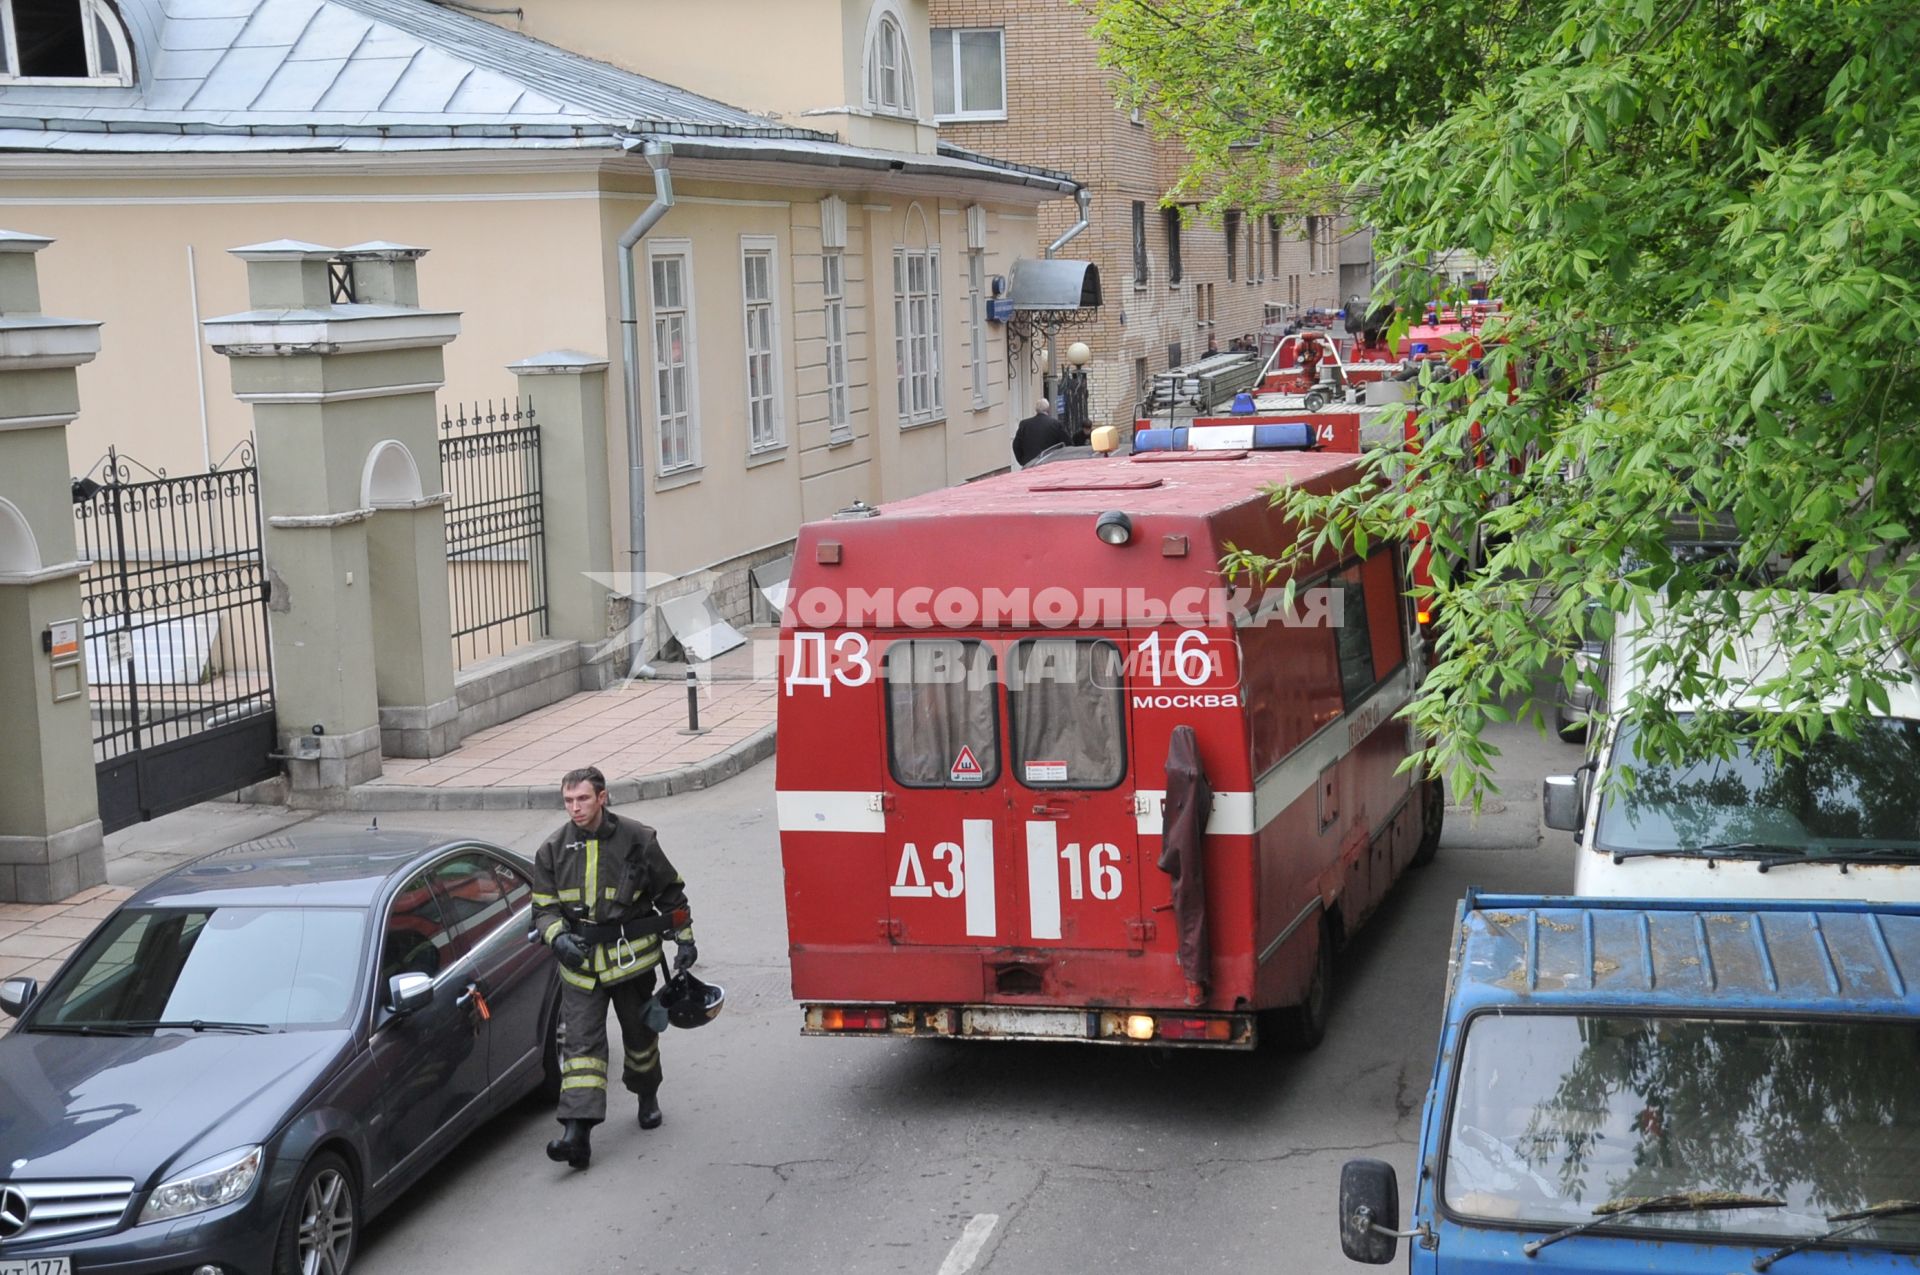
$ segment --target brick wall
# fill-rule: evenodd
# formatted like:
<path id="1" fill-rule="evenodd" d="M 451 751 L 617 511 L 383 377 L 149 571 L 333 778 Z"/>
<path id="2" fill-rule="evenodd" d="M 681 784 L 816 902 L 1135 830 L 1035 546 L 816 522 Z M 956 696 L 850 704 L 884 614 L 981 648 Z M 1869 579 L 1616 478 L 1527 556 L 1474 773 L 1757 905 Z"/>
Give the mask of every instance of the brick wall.
<path id="1" fill-rule="evenodd" d="M 1068 0 L 931 0 L 931 21 L 935 28 L 988 27 L 1004 31 L 1008 117 L 1003 121 L 942 124 L 941 137 L 987 154 L 1067 171 L 1092 189 L 1091 225 L 1060 254 L 1094 261 L 1100 269 L 1105 304 L 1097 321 L 1060 339 L 1086 341 L 1095 352 L 1089 375 L 1096 421 L 1118 423 L 1132 420 L 1141 360 L 1148 374 L 1167 370 L 1172 344 L 1187 362 L 1206 349 L 1209 336 L 1224 350 L 1234 337 L 1258 332 L 1265 303 L 1336 307 L 1342 302 L 1339 236 L 1331 234 L 1311 253 L 1298 225 L 1284 227 L 1277 255 L 1263 218 L 1244 217 L 1230 280 L 1223 225 L 1210 217 L 1186 220 L 1180 234 L 1182 278 L 1172 282 L 1160 199 L 1185 162 L 1179 148 L 1131 122 L 1113 95 L 1113 74 L 1100 67 L 1087 9 Z M 1075 220 L 1071 203 L 1059 201 L 1042 208 L 1034 251 L 1036 255 Z M 1132 204 L 1145 204 L 1148 269 L 1144 284 L 1134 282 Z M 1255 233 L 1254 270 L 1248 275 L 1246 235 Z"/>

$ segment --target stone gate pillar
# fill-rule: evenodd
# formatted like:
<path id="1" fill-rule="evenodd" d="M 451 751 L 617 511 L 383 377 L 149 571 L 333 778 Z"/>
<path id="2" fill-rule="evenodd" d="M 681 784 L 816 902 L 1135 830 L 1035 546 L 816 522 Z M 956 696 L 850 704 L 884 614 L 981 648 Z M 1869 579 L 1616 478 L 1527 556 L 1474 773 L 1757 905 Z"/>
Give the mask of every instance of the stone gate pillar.
<path id="1" fill-rule="evenodd" d="M 451 722 L 452 678 L 443 541 L 422 545 L 423 526 L 439 527 L 440 493 L 434 398 L 444 379 L 442 348 L 459 334 L 458 313 L 420 309 L 413 268 L 421 250 L 373 243 L 345 253 L 310 243 L 279 241 L 232 250 L 248 267 L 250 311 L 205 321 L 207 340 L 229 358 L 235 395 L 253 407 L 268 574 L 279 732 L 296 804 L 326 804 L 328 794 L 375 777 L 381 770 L 384 715 L 398 709 L 398 736 L 415 724 L 424 751 L 435 726 Z"/>
<path id="2" fill-rule="evenodd" d="M 521 400 L 532 403 L 540 433 L 543 530 L 547 568 L 548 637 L 578 639 L 588 655 L 582 670 L 582 688 L 602 689 L 620 675 L 622 654 L 605 643 L 613 626 L 607 609 L 613 572 L 606 410 L 607 360 L 570 350 L 544 353 L 509 365 L 518 380 Z"/>
<path id="3" fill-rule="evenodd" d="M 92 720 L 86 677 L 80 579 L 89 565 L 76 559 L 66 427 L 79 411 L 76 367 L 92 360 L 99 350 L 99 323 L 41 315 L 35 256 L 53 240 L 0 229 L 0 704 L 5 704 L 5 729 L 0 730 L 0 902 L 54 902 L 107 879 L 95 780 Z"/>

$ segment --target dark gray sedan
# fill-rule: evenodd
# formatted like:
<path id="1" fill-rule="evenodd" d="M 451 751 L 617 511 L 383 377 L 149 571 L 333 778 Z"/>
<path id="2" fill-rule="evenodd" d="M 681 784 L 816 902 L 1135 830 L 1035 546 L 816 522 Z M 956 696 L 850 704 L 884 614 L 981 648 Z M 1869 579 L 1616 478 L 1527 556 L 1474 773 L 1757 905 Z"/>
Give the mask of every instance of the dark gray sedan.
<path id="1" fill-rule="evenodd" d="M 486 1119 L 542 1086 L 557 1092 L 557 979 L 548 953 L 525 942 L 532 893 L 526 861 L 493 846 L 397 833 L 300 830 L 201 859 L 144 888 L 104 922 L 42 991 L 23 978 L 0 983 L 0 1007 L 21 1020 L 0 1042 L 0 1275 L 326 1273 L 347 1271 L 363 1224 Z"/>

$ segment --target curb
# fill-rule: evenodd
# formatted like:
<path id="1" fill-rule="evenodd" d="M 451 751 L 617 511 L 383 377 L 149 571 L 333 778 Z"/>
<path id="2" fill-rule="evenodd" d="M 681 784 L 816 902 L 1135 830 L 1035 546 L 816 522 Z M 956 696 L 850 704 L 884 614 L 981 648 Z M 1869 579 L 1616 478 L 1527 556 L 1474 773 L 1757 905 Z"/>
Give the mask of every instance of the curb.
<path id="1" fill-rule="evenodd" d="M 227 799 L 242 803 L 283 806 L 298 810 L 357 812 L 524 810 L 562 809 L 558 786 L 434 787 L 395 784 L 362 784 L 343 791 L 289 791 L 283 778 L 244 789 Z M 770 724 L 721 753 L 702 762 L 652 774 L 608 780 L 610 804 L 620 806 L 713 787 L 773 755 L 776 729 Z"/>

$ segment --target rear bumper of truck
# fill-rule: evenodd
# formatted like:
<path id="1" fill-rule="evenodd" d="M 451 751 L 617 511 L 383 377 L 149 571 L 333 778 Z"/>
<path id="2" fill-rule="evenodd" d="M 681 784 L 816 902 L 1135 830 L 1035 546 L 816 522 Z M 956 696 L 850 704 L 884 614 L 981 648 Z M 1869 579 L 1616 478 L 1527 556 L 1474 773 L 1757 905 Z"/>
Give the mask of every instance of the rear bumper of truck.
<path id="1" fill-rule="evenodd" d="M 804 1002 L 803 1035 L 1038 1041 L 1074 1041 L 1112 1045 L 1138 1045 L 1251 1051 L 1257 1040 L 1257 1028 L 1253 1014 L 1198 1013 L 1184 1010 L 969 1004 L 909 1004 Z"/>

